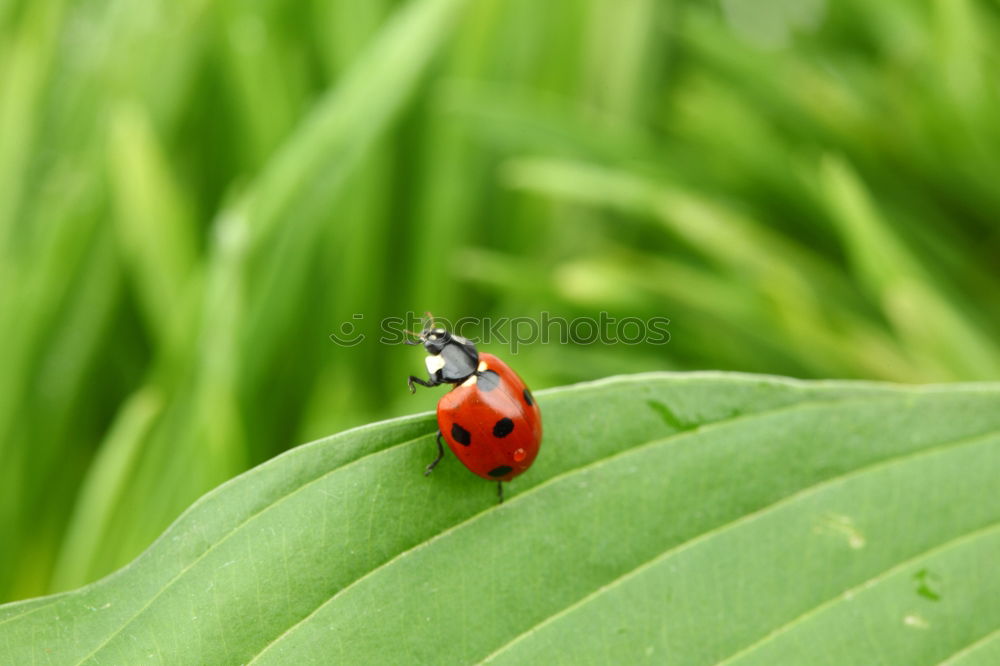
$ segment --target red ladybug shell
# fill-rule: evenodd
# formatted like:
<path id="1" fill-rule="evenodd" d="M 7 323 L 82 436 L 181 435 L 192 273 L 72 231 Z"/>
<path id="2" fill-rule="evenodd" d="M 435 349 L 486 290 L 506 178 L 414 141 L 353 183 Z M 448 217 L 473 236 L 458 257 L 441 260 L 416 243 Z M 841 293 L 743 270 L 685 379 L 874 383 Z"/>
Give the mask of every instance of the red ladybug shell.
<path id="1" fill-rule="evenodd" d="M 478 374 L 442 396 L 437 407 L 438 425 L 451 450 L 469 470 L 481 477 L 490 480 L 509 481 L 529 468 L 538 453 L 542 436 L 542 429 L 540 409 L 523 381 L 513 370 L 498 358 L 490 354 L 481 353 Z M 496 376 L 488 375 L 491 370 Z"/>

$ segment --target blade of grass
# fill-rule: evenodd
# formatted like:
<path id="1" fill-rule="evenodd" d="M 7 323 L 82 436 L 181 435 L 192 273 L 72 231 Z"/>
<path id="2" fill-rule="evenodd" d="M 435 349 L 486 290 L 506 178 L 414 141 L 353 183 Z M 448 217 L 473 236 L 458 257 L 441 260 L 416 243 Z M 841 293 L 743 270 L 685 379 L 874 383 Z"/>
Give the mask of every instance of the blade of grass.
<path id="1" fill-rule="evenodd" d="M 124 262 L 133 273 L 148 331 L 158 346 L 170 349 L 178 344 L 176 337 L 181 334 L 177 313 L 181 310 L 188 284 L 196 265 L 196 228 L 190 206 L 180 191 L 145 110 L 137 104 L 125 102 L 112 112 L 108 160 L 116 207 L 114 221 Z"/>
<path id="2" fill-rule="evenodd" d="M 830 212 L 864 286 L 879 303 L 915 359 L 922 359 L 929 372 L 952 378 L 960 376 L 986 378 L 1000 376 L 1000 358 L 991 339 L 978 328 L 971 317 L 955 308 L 920 262 L 895 235 L 889 222 L 881 215 L 858 175 L 844 159 L 827 155 L 821 166 L 820 173 Z"/>
<path id="3" fill-rule="evenodd" d="M 153 387 L 146 387 L 134 394 L 122 407 L 115 422 L 92 464 L 75 506 L 52 578 L 52 592 L 74 588 L 92 580 L 106 570 L 98 560 L 101 542 L 109 537 L 108 523 L 114 510 L 125 498 L 123 491 L 126 481 L 132 475 L 144 441 L 163 408 L 163 397 Z"/>
<path id="4" fill-rule="evenodd" d="M 309 265 L 301 258 L 309 255 L 341 190 L 345 178 L 372 141 L 386 130 L 409 98 L 468 0 L 426 0 L 409 3 L 397 12 L 334 89 L 328 92 L 276 154 L 260 177 L 250 186 L 240 207 L 248 217 L 250 251 L 268 250 L 254 260 L 257 276 L 248 312 L 247 330 L 254 331 L 256 353 L 251 360 L 248 378 L 252 385 L 262 385 L 261 362 L 270 363 L 294 302 L 286 296 L 303 288 Z M 284 220 L 294 220 L 294 224 L 282 225 Z"/>

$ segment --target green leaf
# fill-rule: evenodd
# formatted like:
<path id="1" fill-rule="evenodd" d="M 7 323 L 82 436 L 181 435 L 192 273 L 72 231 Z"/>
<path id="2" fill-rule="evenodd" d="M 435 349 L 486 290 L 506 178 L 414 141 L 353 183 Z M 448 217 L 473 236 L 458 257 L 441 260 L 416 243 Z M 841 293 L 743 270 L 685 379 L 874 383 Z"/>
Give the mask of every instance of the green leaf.
<path id="1" fill-rule="evenodd" d="M 301 446 L 221 486 L 201 499 L 137 560 L 115 574 L 74 592 L 0 607 L 0 663 L 566 663 L 809 663 L 820 653 L 835 663 L 936 663 L 953 655 L 966 664 L 997 651 L 1000 599 L 1000 507 L 995 490 L 1000 458 L 1000 384 L 916 388 L 848 382 L 803 382 L 745 375 L 661 373 L 629 376 L 539 393 L 547 434 L 534 468 L 507 486 L 507 502 L 497 506 L 493 489 L 449 456 L 428 479 L 420 473 L 433 454 L 434 416 L 425 414 L 373 424 Z"/>

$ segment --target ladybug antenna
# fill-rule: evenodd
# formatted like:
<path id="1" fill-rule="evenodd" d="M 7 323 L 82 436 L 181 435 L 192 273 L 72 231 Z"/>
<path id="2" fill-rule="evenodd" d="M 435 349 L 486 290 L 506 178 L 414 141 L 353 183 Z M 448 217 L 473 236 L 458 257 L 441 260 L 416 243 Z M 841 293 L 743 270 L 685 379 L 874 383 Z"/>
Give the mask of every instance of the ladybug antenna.
<path id="1" fill-rule="evenodd" d="M 423 336 L 423 333 L 416 333 L 407 329 L 404 329 L 404 333 L 419 339 L 415 340 L 411 339 L 404 339 L 404 344 L 411 345 L 416 345 L 420 344 L 419 338 L 420 340 Z"/>
<path id="2" fill-rule="evenodd" d="M 426 315 L 426 320 L 424 324 L 423 330 L 423 334 L 428 333 L 433 327 L 433 323 L 434 319 L 432 314 L 429 311 L 425 313 Z"/>

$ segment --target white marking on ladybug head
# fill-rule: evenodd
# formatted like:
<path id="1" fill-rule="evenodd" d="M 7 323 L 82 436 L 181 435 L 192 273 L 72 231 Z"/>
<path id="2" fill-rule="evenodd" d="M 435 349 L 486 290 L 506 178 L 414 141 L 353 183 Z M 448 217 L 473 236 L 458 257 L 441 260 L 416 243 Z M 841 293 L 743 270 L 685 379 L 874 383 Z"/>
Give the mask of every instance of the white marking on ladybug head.
<path id="1" fill-rule="evenodd" d="M 472 386 L 476 385 L 477 381 L 477 375 L 473 374 L 464 382 L 463 382 L 462 386 Z"/>
<path id="2" fill-rule="evenodd" d="M 477 372 L 484 372 L 487 368 L 488 367 L 486 361 L 480 361 L 479 366 L 478 364 Z"/>
<path id="3" fill-rule="evenodd" d="M 425 362 L 429 375 L 433 377 L 436 373 L 444 367 L 446 363 L 445 359 L 439 354 L 435 355 L 429 355 L 425 358 Z"/>

